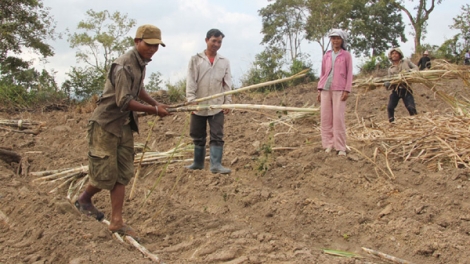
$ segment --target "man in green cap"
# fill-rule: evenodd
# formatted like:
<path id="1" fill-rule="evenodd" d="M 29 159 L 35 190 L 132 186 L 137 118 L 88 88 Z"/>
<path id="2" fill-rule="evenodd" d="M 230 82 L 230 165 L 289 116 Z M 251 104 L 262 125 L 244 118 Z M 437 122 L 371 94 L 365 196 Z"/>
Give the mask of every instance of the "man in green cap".
<path id="1" fill-rule="evenodd" d="M 138 132 L 138 124 L 137 111 L 150 113 L 163 117 L 168 115 L 167 106 L 156 101 L 145 91 L 143 82 L 145 77 L 146 65 L 150 62 L 152 57 L 158 50 L 160 45 L 166 47 L 162 41 L 160 29 L 152 25 L 143 25 L 138 28 L 134 41 L 135 47 L 122 55 L 113 62 L 108 73 L 103 93 L 97 102 L 97 107 L 91 117 L 88 125 L 89 163 L 89 183 L 85 190 L 74 203 L 79 211 L 95 218 L 100 221 L 104 218 L 104 214 L 96 209 L 92 202 L 92 197 L 103 189 L 110 191 L 112 209 L 109 230 L 120 234 L 137 238 L 137 233 L 123 222 L 122 213 L 125 194 L 125 187 L 134 175 L 134 146 L 133 131 Z M 142 100 L 145 104 L 140 103 L 138 99 Z"/>

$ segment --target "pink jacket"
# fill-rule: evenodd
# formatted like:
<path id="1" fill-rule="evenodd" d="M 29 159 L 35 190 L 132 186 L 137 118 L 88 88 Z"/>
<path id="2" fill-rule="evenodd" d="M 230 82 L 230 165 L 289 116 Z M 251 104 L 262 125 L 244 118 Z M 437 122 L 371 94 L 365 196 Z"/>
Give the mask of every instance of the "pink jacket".
<path id="1" fill-rule="evenodd" d="M 352 59 L 351 55 L 348 51 L 341 49 L 335 61 L 333 77 L 331 85 L 330 90 L 351 92 L 352 81 L 353 75 L 353 70 Z M 327 80 L 332 67 L 332 49 L 323 56 L 321 74 L 319 82 L 317 86 L 317 90 L 322 90 Z"/>

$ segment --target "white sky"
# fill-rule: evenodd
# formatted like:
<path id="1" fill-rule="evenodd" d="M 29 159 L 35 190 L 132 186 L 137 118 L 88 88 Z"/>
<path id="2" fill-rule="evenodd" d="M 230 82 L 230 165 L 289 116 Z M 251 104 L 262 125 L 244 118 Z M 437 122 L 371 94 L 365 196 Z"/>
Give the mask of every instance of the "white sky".
<path id="1" fill-rule="evenodd" d="M 92 9 L 97 12 L 107 10 L 112 13 L 118 11 L 137 21 L 137 26 L 129 33 L 132 38 L 138 25 L 145 24 L 154 24 L 162 30 L 162 38 L 167 46 L 160 48 L 147 68 L 147 75 L 157 71 L 161 73 L 164 81 L 173 83 L 185 77 L 186 69 L 190 57 L 205 48 L 204 38 L 207 31 L 212 28 L 218 28 L 226 35 L 219 53 L 229 58 L 231 62 L 233 76 L 236 88 L 240 86 L 240 79 L 248 70 L 256 55 L 265 49 L 260 44 L 262 39 L 261 28 L 261 19 L 258 14 L 258 10 L 270 3 L 266 0 L 171 0 L 167 1 L 157 0 L 116 0 L 112 1 L 100 0 L 43 0 L 44 6 L 51 8 L 50 12 L 57 24 L 56 32 L 63 33 L 67 28 L 73 31 L 81 20 L 85 19 L 86 10 Z M 468 2 L 464 0 L 444 0 L 442 4 L 438 5 L 430 17 L 426 38 L 421 42 L 438 45 L 459 32 L 448 28 L 453 22 L 452 18 L 461 13 L 461 6 Z M 74 49 L 70 48 L 66 39 L 59 39 L 50 43 L 55 51 L 55 56 L 49 59 L 45 64 L 38 61 L 35 66 L 39 69 L 45 68 L 56 71 L 56 81 L 61 85 L 71 67 L 77 65 Z M 318 44 L 305 42 L 301 51 L 310 54 L 310 58 L 317 76 L 321 65 L 321 50 Z M 401 47 L 406 56 L 410 56 L 413 51 L 413 38 L 410 34 L 411 30 L 408 25 L 405 33 L 408 39 L 407 43 L 402 43 Z M 354 62 L 357 66 L 362 59 L 356 58 Z M 405 23 L 408 24 L 408 18 L 403 14 Z M 412 7 L 412 3 L 406 1 L 407 5 Z"/>

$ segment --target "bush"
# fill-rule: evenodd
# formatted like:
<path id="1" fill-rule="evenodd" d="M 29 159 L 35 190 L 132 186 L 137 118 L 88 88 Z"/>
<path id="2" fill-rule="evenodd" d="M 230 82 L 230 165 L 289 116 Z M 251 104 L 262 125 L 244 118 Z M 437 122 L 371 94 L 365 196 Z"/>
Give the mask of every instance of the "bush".
<path id="1" fill-rule="evenodd" d="M 21 86 L 17 85 L 10 84 L 0 83 L 0 103 L 4 108 L 17 109 L 29 109 L 63 101 L 63 100 L 68 98 L 64 92 L 60 91 L 56 91 L 52 89 L 37 90 L 33 91 L 28 91 Z"/>
<path id="2" fill-rule="evenodd" d="M 390 68 L 390 62 L 388 58 L 385 54 L 386 53 L 379 54 L 381 55 L 371 57 L 361 65 L 359 66 L 362 74 L 369 74 L 375 71 L 386 69 Z"/>
<path id="3" fill-rule="evenodd" d="M 291 76 L 303 70 L 308 69 L 310 70 L 305 77 L 301 78 L 294 79 L 294 80 L 290 82 L 290 85 L 294 86 L 299 84 L 308 82 L 315 81 L 316 78 L 313 71 L 312 70 L 312 64 L 302 59 L 296 59 L 292 64 L 290 68 L 290 74 Z"/>
<path id="4" fill-rule="evenodd" d="M 186 79 L 184 78 L 174 83 L 176 84 L 166 83 L 166 87 L 168 92 L 168 97 L 171 103 L 177 102 L 184 101 L 186 97 Z"/>
<path id="5" fill-rule="evenodd" d="M 280 49 L 276 48 L 268 47 L 265 51 L 255 56 L 255 61 L 253 62 L 251 67 L 246 74 L 242 77 L 241 81 L 243 87 L 270 81 L 286 77 L 287 74 L 282 69 L 284 62 L 283 58 L 284 54 Z M 258 87 L 257 91 L 262 92 L 273 90 L 280 90 L 284 89 L 284 83 L 280 83 L 271 86 L 259 88 Z"/>

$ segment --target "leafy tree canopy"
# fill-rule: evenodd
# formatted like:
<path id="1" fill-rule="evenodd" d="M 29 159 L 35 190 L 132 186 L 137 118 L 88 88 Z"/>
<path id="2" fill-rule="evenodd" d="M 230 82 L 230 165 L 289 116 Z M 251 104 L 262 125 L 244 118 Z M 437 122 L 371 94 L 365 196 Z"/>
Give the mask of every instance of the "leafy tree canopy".
<path id="1" fill-rule="evenodd" d="M 14 54 L 18 55 L 22 53 L 24 48 L 29 48 L 39 53 L 44 57 L 48 57 L 54 54 L 52 47 L 45 42 L 48 38 L 54 39 L 55 24 L 49 13 L 49 9 L 44 7 L 41 0 L 2 0 L 0 3 L 0 63 L 4 61 L 9 54 Z"/>

